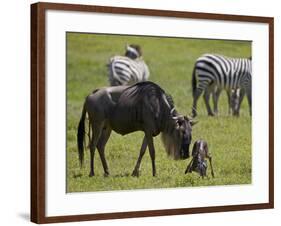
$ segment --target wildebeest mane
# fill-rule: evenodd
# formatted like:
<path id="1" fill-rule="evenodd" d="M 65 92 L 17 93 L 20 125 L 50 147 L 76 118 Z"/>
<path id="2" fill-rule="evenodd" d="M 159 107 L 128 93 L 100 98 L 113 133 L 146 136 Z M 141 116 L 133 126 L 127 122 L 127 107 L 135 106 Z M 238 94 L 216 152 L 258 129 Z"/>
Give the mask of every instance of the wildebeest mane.
<path id="1" fill-rule="evenodd" d="M 133 85 L 124 90 L 119 100 L 122 101 L 126 98 L 127 99 L 129 99 L 134 102 L 138 101 L 139 99 L 143 97 L 143 94 L 148 93 L 153 94 L 158 96 L 165 92 L 161 87 L 156 84 L 152 82 L 146 81 L 142 82 L 140 82 Z"/>
<path id="2" fill-rule="evenodd" d="M 145 94 L 149 96 L 154 96 L 158 98 L 162 98 L 163 94 L 164 95 L 169 105 L 170 109 L 174 108 L 174 103 L 173 99 L 171 95 L 166 93 L 165 92 L 161 87 L 154 83 L 149 81 L 143 81 L 145 82 L 140 82 L 133 85 L 124 90 L 119 100 L 121 102 L 125 100 L 125 98 L 127 102 L 128 100 L 134 103 L 137 103 L 143 96 Z"/>
<path id="3" fill-rule="evenodd" d="M 169 115 L 171 110 L 171 104 L 173 107 L 173 102 L 170 96 L 167 98 L 164 90 L 156 84 L 152 82 L 146 81 L 137 83 L 125 89 L 122 93 L 119 99 L 116 108 L 120 114 L 121 110 L 122 114 L 126 115 L 126 118 L 133 122 L 134 121 L 141 123 L 146 122 L 150 127 L 151 131 L 153 131 L 153 136 L 155 136 L 161 132 L 162 132 L 168 120 Z"/>
<path id="4" fill-rule="evenodd" d="M 169 94 L 165 93 L 165 96 L 171 108 L 171 109 L 175 107 L 174 104 L 174 102 L 172 96 Z"/>

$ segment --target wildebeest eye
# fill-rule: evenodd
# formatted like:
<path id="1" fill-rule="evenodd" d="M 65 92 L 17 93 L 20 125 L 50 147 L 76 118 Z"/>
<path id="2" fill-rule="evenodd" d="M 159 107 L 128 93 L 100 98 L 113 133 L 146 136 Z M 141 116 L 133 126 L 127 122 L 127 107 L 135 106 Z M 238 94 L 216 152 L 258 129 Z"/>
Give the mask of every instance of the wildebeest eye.
<path id="1" fill-rule="evenodd" d="M 179 126 L 182 126 L 183 122 L 178 120 L 177 122 Z"/>

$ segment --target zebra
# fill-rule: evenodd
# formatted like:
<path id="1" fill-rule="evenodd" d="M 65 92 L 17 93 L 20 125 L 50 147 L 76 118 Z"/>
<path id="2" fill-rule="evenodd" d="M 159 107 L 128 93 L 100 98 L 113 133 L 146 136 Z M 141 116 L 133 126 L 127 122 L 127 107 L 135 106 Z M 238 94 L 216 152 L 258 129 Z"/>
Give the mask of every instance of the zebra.
<path id="1" fill-rule="evenodd" d="M 249 110 L 250 116 L 252 111 L 251 108 L 252 103 L 251 96 L 252 74 L 252 63 L 251 58 L 232 58 L 220 55 L 212 54 L 205 54 L 197 59 L 193 70 L 192 81 L 193 103 L 192 112 L 192 116 L 196 118 L 197 112 L 197 103 L 198 99 L 204 90 L 204 100 L 208 111 L 208 115 L 213 116 L 214 114 L 210 107 L 209 102 L 210 94 L 213 94 L 214 108 L 216 114 L 219 96 L 223 89 L 227 90 L 229 108 L 231 106 L 233 111 L 233 115 L 239 115 L 239 111 L 241 103 L 246 93 L 248 101 L 249 106 Z"/>
<path id="2" fill-rule="evenodd" d="M 126 49 L 125 56 L 115 56 L 111 58 L 110 59 L 108 65 L 109 72 L 108 76 L 110 85 L 112 86 L 125 85 L 129 85 L 142 81 L 147 81 L 150 74 L 149 69 L 145 62 L 142 58 L 142 52 L 140 46 L 136 45 L 126 45 Z"/>
<path id="3" fill-rule="evenodd" d="M 130 58 L 132 59 L 136 59 L 141 57 L 142 55 L 142 51 L 140 46 L 138 45 L 132 44 L 130 45 L 126 44 L 125 49 L 125 56 Z"/>

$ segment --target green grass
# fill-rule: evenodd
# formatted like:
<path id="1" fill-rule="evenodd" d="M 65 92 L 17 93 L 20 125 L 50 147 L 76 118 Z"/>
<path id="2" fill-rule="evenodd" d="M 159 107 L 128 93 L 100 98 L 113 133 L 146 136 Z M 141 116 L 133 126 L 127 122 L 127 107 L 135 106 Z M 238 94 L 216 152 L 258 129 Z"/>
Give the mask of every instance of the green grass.
<path id="1" fill-rule="evenodd" d="M 251 184 L 251 168 L 252 164 L 251 147 L 251 118 L 248 114 L 248 106 L 245 98 L 242 105 L 240 118 L 235 118 L 228 115 L 228 107 L 225 92 L 221 95 L 219 105 L 219 116 L 208 118 L 202 96 L 198 103 L 198 123 L 193 129 L 193 142 L 200 138 L 204 139 L 208 142 L 210 151 L 213 157 L 213 164 L 216 178 L 210 178 L 210 169 L 208 169 L 208 178 L 202 179 L 195 173 L 185 175 L 184 172 L 190 159 L 182 161 L 175 161 L 168 158 L 159 137 L 155 138 L 157 177 L 152 177 L 151 163 L 148 152 L 144 156 L 141 167 L 141 175 L 137 178 L 130 176 L 137 160 L 143 136 L 142 132 L 133 133 L 125 136 L 121 136 L 113 132 L 106 146 L 106 156 L 109 166 L 110 176 L 105 178 L 98 152 L 95 157 L 95 177 L 89 178 L 89 150 L 85 150 L 85 166 L 80 170 L 76 140 L 77 126 L 81 115 L 81 111 L 85 97 L 94 89 L 108 85 L 106 64 L 112 55 L 123 55 L 125 43 L 134 43 L 142 46 L 144 58 L 150 69 L 151 75 L 149 79 L 159 84 L 164 90 L 172 95 L 177 109 L 182 114 L 190 114 L 192 102 L 191 87 L 191 76 L 194 62 L 203 53 L 216 53 L 234 57 L 247 57 L 251 55 L 251 42 L 191 39 L 145 37 L 84 34 L 67 33 L 67 170 L 67 192 L 112 190 L 181 187 L 214 185 Z"/>

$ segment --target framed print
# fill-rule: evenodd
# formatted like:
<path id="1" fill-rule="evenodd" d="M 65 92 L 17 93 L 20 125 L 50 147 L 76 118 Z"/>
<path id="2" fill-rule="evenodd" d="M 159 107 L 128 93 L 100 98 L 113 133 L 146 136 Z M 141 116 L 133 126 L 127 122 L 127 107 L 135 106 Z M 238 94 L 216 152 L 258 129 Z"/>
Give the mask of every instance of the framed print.
<path id="1" fill-rule="evenodd" d="M 273 208 L 274 204 L 273 102 L 273 69 L 274 65 L 273 50 L 273 18 L 188 12 L 49 3 L 31 4 L 31 222 L 45 223 L 171 215 Z"/>

